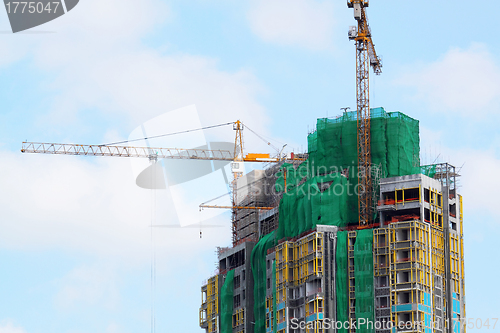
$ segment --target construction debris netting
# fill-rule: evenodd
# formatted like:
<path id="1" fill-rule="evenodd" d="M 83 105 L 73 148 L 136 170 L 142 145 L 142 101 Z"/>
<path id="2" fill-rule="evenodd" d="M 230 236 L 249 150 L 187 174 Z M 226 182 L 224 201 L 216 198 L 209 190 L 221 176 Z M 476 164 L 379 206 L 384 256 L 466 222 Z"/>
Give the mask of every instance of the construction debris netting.
<path id="1" fill-rule="evenodd" d="M 233 305 L 234 283 L 234 270 L 232 270 L 227 273 L 225 281 L 221 289 L 221 308 L 220 323 L 221 333 L 232 333 L 232 325 Z"/>
<path id="2" fill-rule="evenodd" d="M 359 333 L 369 333 L 373 332 L 373 328 L 374 318 L 374 295 L 373 260 L 373 229 L 357 230 L 356 241 L 354 247 L 354 266 L 355 288 L 355 296 L 356 302 L 355 313 L 358 325 L 356 332 Z M 365 319 L 363 324 L 361 318 Z"/>
<path id="3" fill-rule="evenodd" d="M 320 118 L 317 122 L 317 130 L 308 136 L 309 159 L 295 168 L 292 164 L 284 164 L 276 182 L 276 190 L 284 193 L 280 203 L 279 226 L 277 238 L 294 237 L 320 224 L 340 226 L 358 222 L 358 197 L 356 193 L 358 182 L 357 151 L 357 129 L 356 112 L 348 112 L 336 119 Z M 371 109 L 371 131 L 372 177 L 374 181 L 374 195 L 378 196 L 377 183 L 380 178 L 392 177 L 420 173 L 419 146 L 419 121 L 398 112 L 387 113 L 383 108 Z M 378 210 L 374 209 L 374 221 Z"/>
<path id="4" fill-rule="evenodd" d="M 254 283 L 254 315 L 255 319 L 254 332 L 257 333 L 266 332 L 266 276 L 266 256 L 269 249 L 275 246 L 275 233 L 274 231 L 270 233 L 261 237 L 261 238 L 252 251 L 251 258 L 251 264 Z M 273 297 L 277 297 L 275 293 Z"/>
<path id="5" fill-rule="evenodd" d="M 345 226 L 347 209 L 346 205 L 347 199 L 347 193 L 345 190 L 347 182 L 347 178 L 339 174 L 332 174 L 321 176 L 312 177 L 302 182 L 298 182 L 291 186 L 288 186 L 288 175 L 292 175 L 290 178 L 298 180 L 297 172 L 293 172 L 293 167 L 287 173 L 287 192 L 283 193 L 283 197 L 279 206 L 279 226 L 277 232 L 277 239 L 282 239 L 286 237 L 294 237 L 306 231 L 313 229 L 319 224 L 326 225 Z M 300 165 L 297 170 L 301 169 Z"/>
<path id="6" fill-rule="evenodd" d="M 347 277 L 346 273 L 348 268 L 347 267 L 347 235 L 348 231 L 341 231 L 337 233 L 336 258 L 336 270 L 335 274 L 336 282 L 336 322 L 344 323 L 348 321 L 348 298 Z M 349 331 L 342 324 L 342 328 L 338 329 L 337 333 L 346 333 Z"/>
<path id="7" fill-rule="evenodd" d="M 423 166 L 421 168 L 421 173 L 429 177 L 434 178 L 434 177 L 436 173 L 436 166 L 434 163 L 433 165 L 429 165 Z"/>

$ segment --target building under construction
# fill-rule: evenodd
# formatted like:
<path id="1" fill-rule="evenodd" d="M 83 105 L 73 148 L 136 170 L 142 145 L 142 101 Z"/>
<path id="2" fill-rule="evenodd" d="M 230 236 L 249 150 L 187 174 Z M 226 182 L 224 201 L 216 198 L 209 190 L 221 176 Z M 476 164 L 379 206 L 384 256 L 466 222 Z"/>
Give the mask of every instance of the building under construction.
<path id="1" fill-rule="evenodd" d="M 318 119 L 316 130 L 308 135 L 308 152 L 303 161 L 275 164 L 262 171 L 256 171 L 238 181 L 237 206 L 258 208 L 236 210 L 233 214 L 235 235 L 232 248 L 219 248 L 217 274 L 209 278 L 201 288 L 200 327 L 209 332 L 286 333 L 297 332 L 381 332 L 464 333 L 466 328 L 461 321 L 465 316 L 462 197 L 457 193 L 457 172 L 449 163 L 420 166 L 419 122 L 399 112 L 388 112 L 380 108 L 370 111 L 371 170 L 358 170 L 358 112 L 346 112 L 337 119 Z M 373 185 L 369 224 L 359 224 L 359 174 L 368 172 Z"/>

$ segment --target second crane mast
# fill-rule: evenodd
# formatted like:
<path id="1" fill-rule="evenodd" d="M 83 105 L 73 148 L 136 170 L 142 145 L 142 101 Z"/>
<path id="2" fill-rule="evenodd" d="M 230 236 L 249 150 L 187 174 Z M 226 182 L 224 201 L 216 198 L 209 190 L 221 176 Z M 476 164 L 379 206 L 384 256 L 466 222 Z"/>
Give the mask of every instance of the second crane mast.
<path id="1" fill-rule="evenodd" d="M 237 226 L 238 218 L 238 210 L 237 183 L 239 178 L 242 177 L 243 173 L 242 162 L 243 164 L 243 137 L 242 132 L 243 128 L 243 124 L 238 120 L 233 124 L 233 128 L 236 132 L 234 150 L 234 161 L 232 164 L 233 179 L 232 184 L 232 218 L 231 229 L 233 246 L 237 244 L 238 240 Z"/>
<path id="2" fill-rule="evenodd" d="M 366 226 L 370 224 L 373 218 L 373 188 L 371 170 L 371 153 L 370 120 L 369 85 L 369 74 L 370 64 L 373 68 L 375 74 L 380 75 L 382 66 L 381 61 L 376 54 L 369 26 L 365 9 L 369 4 L 369 0 L 347 0 L 348 7 L 354 9 L 354 17 L 357 21 L 357 26 L 351 26 L 349 32 L 349 39 L 355 41 L 356 51 L 356 88 L 357 110 L 357 137 L 358 159 L 358 180 L 359 188 L 358 202 L 359 226 Z"/>

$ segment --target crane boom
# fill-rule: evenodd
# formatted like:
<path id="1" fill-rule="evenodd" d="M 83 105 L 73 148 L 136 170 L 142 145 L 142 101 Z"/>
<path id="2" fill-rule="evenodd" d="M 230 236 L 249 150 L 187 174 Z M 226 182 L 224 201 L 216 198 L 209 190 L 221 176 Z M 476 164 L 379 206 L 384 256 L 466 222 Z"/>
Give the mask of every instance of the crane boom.
<path id="1" fill-rule="evenodd" d="M 173 148 L 141 147 L 128 146 L 98 145 L 66 144 L 49 143 L 23 142 L 21 152 L 26 153 L 39 153 L 50 154 L 73 155 L 103 156 L 124 157 L 132 157 L 156 159 L 181 159 L 202 160 L 231 161 L 235 161 L 234 153 L 228 150 L 187 149 Z M 243 158 L 243 162 L 279 162 L 280 158 L 271 158 L 269 154 L 248 154 Z"/>
<path id="2" fill-rule="evenodd" d="M 227 150 L 184 149 L 170 148 L 143 147 L 125 146 L 93 145 L 71 144 L 43 143 L 27 142 L 23 142 L 21 153 L 37 153 L 52 154 L 75 155 L 105 156 L 122 157 L 157 158 L 182 159 L 226 160 L 229 161 L 234 161 L 233 153 Z"/>
<path id="3" fill-rule="evenodd" d="M 198 206 L 201 208 L 199 209 L 206 208 L 213 208 L 232 209 L 239 209 L 258 210 L 271 210 L 277 207 L 253 206 L 228 206 L 212 205 L 208 205 L 202 204 Z"/>
<path id="4" fill-rule="evenodd" d="M 371 65 L 376 75 L 380 75 L 382 68 L 382 64 L 380 59 L 376 53 L 365 9 L 368 5 L 368 0 L 348 0 L 348 7 L 354 9 L 354 17 L 357 21 L 357 27 L 351 27 L 349 31 L 349 39 L 355 41 L 356 51 L 356 87 L 357 109 L 357 136 L 358 158 L 358 179 L 359 189 L 358 202 L 359 226 L 366 226 L 370 224 L 373 218 L 373 188 L 371 170 L 371 149 L 370 118 L 369 85 L 369 68 Z"/>

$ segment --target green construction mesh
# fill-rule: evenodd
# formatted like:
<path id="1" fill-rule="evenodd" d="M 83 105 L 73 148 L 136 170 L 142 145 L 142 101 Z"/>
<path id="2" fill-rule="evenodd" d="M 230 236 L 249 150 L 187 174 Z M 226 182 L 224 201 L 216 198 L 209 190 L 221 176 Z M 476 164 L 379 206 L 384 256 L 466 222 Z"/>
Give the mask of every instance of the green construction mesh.
<path id="1" fill-rule="evenodd" d="M 358 230 L 354 247 L 354 265 L 355 287 L 355 295 L 356 303 L 355 310 L 358 326 L 356 332 L 359 333 L 364 333 L 373 332 L 373 327 L 367 324 L 374 325 L 374 301 L 373 254 L 373 229 Z M 365 319 L 365 325 L 362 325 L 361 317 Z"/>
<path id="2" fill-rule="evenodd" d="M 412 174 L 417 174 L 420 172 L 419 149 L 419 126 L 418 121 L 398 112 L 387 113 L 387 153 L 388 177 L 398 176 Z"/>
<path id="3" fill-rule="evenodd" d="M 221 320 L 220 325 L 221 333 L 232 333 L 232 325 L 233 305 L 234 283 L 234 270 L 232 270 L 227 273 L 225 281 L 221 289 L 221 312 L 220 316 Z"/>
<path id="4" fill-rule="evenodd" d="M 336 258 L 336 270 L 335 274 L 336 282 L 336 320 L 343 324 L 348 321 L 348 296 L 347 273 L 347 235 L 348 231 L 341 231 L 337 233 Z M 343 327 L 336 332 L 340 333 L 346 333 L 348 330 Z"/>
<path id="5" fill-rule="evenodd" d="M 274 231 L 270 233 L 261 237 L 261 238 L 252 251 L 251 258 L 251 265 L 254 282 L 254 316 L 255 318 L 254 333 L 265 333 L 266 329 L 266 284 L 266 257 L 268 249 L 269 249 L 275 246 L 275 238 Z"/>
<path id="6" fill-rule="evenodd" d="M 286 184 L 286 191 L 290 191 L 294 190 L 297 185 L 308 175 L 308 167 L 307 162 L 303 162 L 295 168 L 292 164 L 288 163 L 284 163 L 281 167 L 280 172 L 276 175 L 277 177 L 275 187 L 276 192 L 285 192 L 285 182 Z"/>
<path id="7" fill-rule="evenodd" d="M 317 151 L 317 132 L 313 132 L 308 135 L 308 151 L 309 153 Z"/>
<path id="8" fill-rule="evenodd" d="M 421 173 L 432 178 L 435 176 L 436 172 L 436 165 L 434 164 L 432 165 L 426 165 L 421 167 Z"/>
<path id="9" fill-rule="evenodd" d="M 317 131 L 308 135 L 309 159 L 309 176 L 312 177 L 330 172 L 349 171 L 349 176 L 346 186 L 347 194 L 346 203 L 346 223 L 354 223 L 358 222 L 358 199 L 355 190 L 358 183 L 357 152 L 357 129 L 356 112 L 347 112 L 342 116 L 336 119 L 321 118 L 317 120 Z M 375 179 L 420 173 L 419 150 L 419 122 L 399 112 L 388 113 L 382 108 L 371 109 L 371 138 L 372 172 Z"/>
<path id="10" fill-rule="evenodd" d="M 277 232 L 277 239 L 281 239 L 287 237 L 294 237 L 306 231 L 313 229 L 319 224 L 323 225 L 346 226 L 347 209 L 346 202 L 348 197 L 347 192 L 347 178 L 337 173 L 326 175 L 313 177 L 283 194 L 279 207 L 279 224 Z"/>

